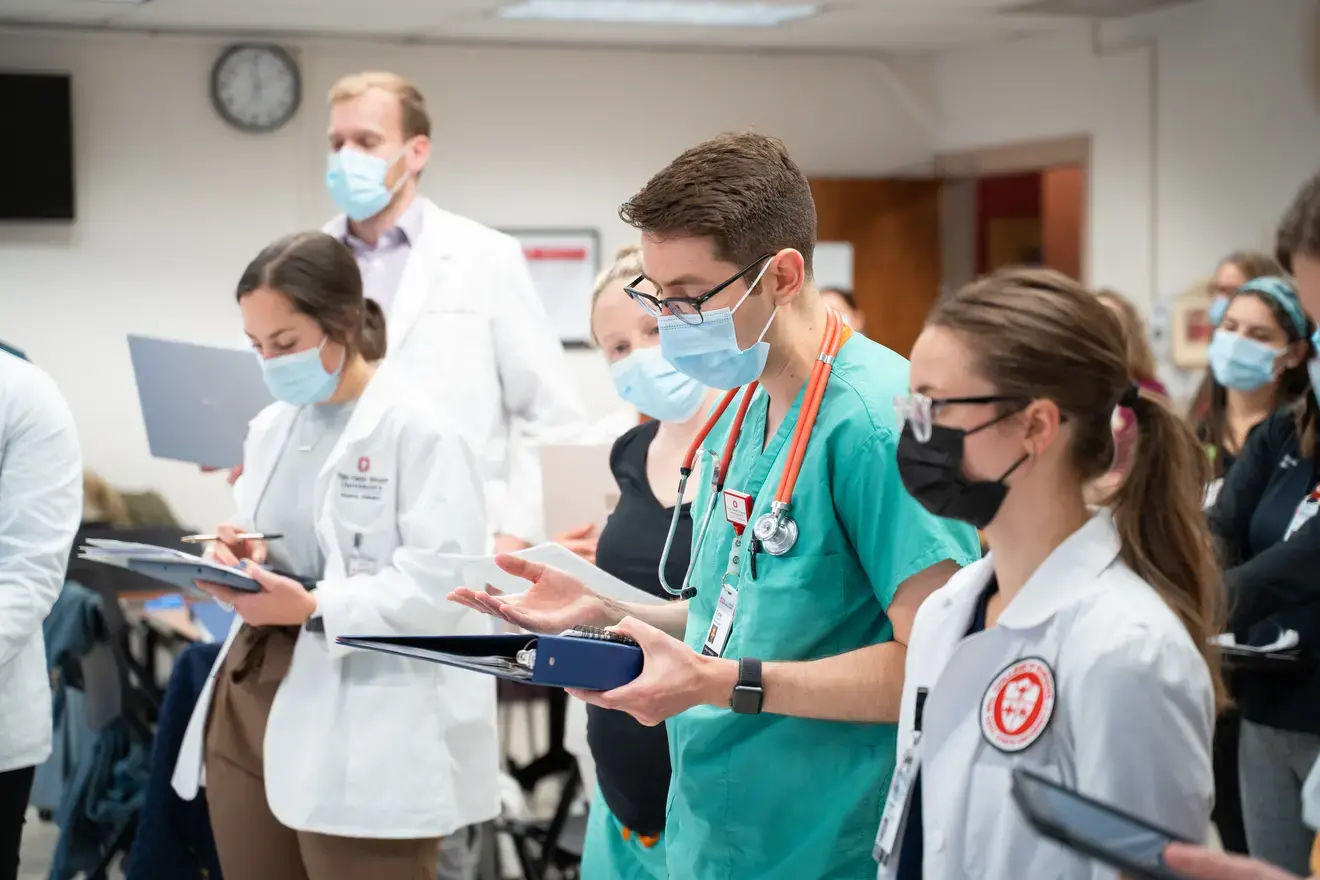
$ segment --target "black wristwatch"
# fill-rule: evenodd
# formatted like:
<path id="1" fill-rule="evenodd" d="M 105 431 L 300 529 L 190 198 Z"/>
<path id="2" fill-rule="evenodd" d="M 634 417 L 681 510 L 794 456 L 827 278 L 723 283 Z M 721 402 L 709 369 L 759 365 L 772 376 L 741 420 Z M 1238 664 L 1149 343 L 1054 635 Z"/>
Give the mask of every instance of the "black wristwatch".
<path id="1" fill-rule="evenodd" d="M 739 660 L 738 680 L 732 692 L 731 703 L 732 711 L 739 714 L 761 714 L 764 697 L 762 677 L 762 662 L 758 659 L 744 657 Z"/>

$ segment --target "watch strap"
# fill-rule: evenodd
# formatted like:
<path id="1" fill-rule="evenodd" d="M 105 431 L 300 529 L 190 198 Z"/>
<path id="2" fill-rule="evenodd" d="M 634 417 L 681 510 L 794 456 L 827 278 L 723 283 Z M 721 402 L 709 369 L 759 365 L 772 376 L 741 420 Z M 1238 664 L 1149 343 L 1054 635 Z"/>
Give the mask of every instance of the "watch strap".
<path id="1" fill-rule="evenodd" d="M 762 710 L 764 695 L 762 672 L 762 662 L 755 658 L 743 657 L 738 662 L 738 679 L 731 698 L 731 709 L 737 714 L 759 714 Z"/>

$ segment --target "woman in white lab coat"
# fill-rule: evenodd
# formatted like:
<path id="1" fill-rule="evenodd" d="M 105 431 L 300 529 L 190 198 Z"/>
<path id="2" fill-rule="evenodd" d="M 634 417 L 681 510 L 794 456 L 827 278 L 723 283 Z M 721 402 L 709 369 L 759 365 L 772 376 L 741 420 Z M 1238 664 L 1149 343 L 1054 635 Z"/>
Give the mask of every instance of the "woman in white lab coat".
<path id="1" fill-rule="evenodd" d="M 236 298 L 276 403 L 254 418 L 245 447 L 243 475 L 236 484 L 237 518 L 217 530 L 223 540 L 210 551 L 222 561 L 247 566 L 264 588 L 254 596 L 208 587 L 239 613 L 188 727 L 174 776 L 175 789 L 185 798 L 196 796 L 205 759 L 207 797 L 224 874 L 245 880 L 368 877 L 378 880 L 434 880 L 440 838 L 498 814 L 497 743 L 493 679 L 392 656 L 340 648 L 335 637 L 346 634 L 489 632 L 487 623 L 443 598 L 461 579 L 440 554 L 480 554 L 486 541 L 484 509 L 474 462 L 463 443 L 418 405 L 418 396 L 390 367 L 374 365 L 384 352 L 384 326 L 379 311 L 363 298 L 360 273 L 347 247 L 319 231 L 287 237 L 264 250 L 241 277 Z M 239 540 L 250 529 L 282 537 L 265 542 Z M 296 573 L 316 583 L 312 591 L 274 570 Z"/>
<path id="2" fill-rule="evenodd" d="M 1219 585 L 1200 501 L 1208 465 L 1189 427 L 1131 383 L 1119 325 L 1098 300 L 1062 274 L 1041 270 L 1012 270 L 973 283 L 939 306 L 912 351 L 911 396 L 898 402 L 906 421 L 896 457 L 904 485 L 928 510 L 982 528 L 992 552 L 964 570 L 922 604 L 909 642 L 899 736 L 900 755 L 913 751 L 910 797 L 894 785 L 876 848 L 883 878 L 1100 878 L 1116 873 L 1040 838 L 1011 804 L 1011 767 L 1031 766 L 1088 795 L 1198 841 L 1207 831 L 1212 801 L 1211 738 L 1220 678 L 1207 640 L 1217 631 Z M 1133 409 L 1139 432 L 1131 469 L 1107 508 L 1093 514 L 1084 502 L 1082 486 L 1107 470 L 1115 456 L 1110 417 L 1118 404 Z"/>

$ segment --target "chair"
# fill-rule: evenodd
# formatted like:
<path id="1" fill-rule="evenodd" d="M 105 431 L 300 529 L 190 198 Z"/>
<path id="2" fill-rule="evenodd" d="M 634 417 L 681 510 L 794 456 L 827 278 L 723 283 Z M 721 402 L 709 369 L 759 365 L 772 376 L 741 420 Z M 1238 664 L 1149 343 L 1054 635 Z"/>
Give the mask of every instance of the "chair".
<path id="1" fill-rule="evenodd" d="M 572 809 L 581 788 L 581 779 L 575 761 L 564 777 L 564 786 L 554 813 L 549 822 L 534 822 L 510 819 L 499 820 L 496 825 L 496 832 L 506 834 L 512 840 L 524 880 L 549 880 L 552 876 L 564 880 L 578 880 L 586 830 L 586 816 L 572 816 Z"/>

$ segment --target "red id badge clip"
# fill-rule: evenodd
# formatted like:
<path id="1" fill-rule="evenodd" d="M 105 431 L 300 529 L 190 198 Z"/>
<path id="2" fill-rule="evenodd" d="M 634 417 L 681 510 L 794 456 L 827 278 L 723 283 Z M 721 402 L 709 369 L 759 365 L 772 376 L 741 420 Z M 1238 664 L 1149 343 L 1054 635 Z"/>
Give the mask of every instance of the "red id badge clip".
<path id="1" fill-rule="evenodd" d="M 729 489 L 725 489 L 723 493 L 726 520 L 733 526 L 736 535 L 741 536 L 751 519 L 752 508 L 754 500 L 752 495 Z"/>

